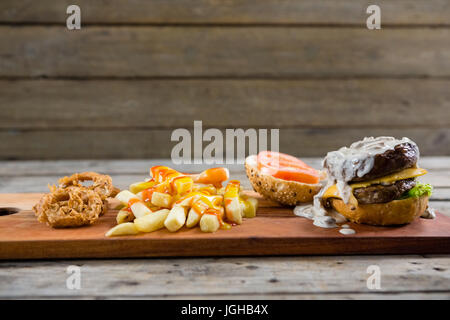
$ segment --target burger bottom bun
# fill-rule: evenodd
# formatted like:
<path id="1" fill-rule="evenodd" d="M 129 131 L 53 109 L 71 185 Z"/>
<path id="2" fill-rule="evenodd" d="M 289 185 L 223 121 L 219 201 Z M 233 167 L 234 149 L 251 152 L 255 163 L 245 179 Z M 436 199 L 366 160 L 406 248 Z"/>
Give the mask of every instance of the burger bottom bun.
<path id="1" fill-rule="evenodd" d="M 340 199 L 331 199 L 330 202 L 334 209 L 351 221 L 356 223 L 382 226 L 393 225 L 400 225 L 410 223 L 423 214 L 427 207 L 428 203 L 428 195 L 416 198 L 409 198 L 401 200 L 395 200 L 387 203 L 369 204 L 360 205 L 356 208 L 350 204 L 346 204 Z"/>
<path id="2" fill-rule="evenodd" d="M 321 190 L 321 184 L 307 184 L 294 181 L 289 181 L 276 178 L 272 176 L 260 173 L 257 167 L 257 163 L 256 156 L 248 156 L 245 162 L 246 173 L 255 191 L 257 192 L 266 198 L 288 206 L 293 206 L 302 203 L 313 201 L 313 197 Z"/>

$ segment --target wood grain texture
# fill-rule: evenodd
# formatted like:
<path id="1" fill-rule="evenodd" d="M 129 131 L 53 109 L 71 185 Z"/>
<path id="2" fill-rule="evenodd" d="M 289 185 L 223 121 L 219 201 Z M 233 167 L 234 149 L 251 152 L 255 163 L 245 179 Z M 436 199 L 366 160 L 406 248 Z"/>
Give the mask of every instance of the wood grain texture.
<path id="1" fill-rule="evenodd" d="M 164 129 L 138 130 L 134 129 L 124 130 L 119 129 L 65 130 L 20 130 L 12 129 L 0 131 L 0 154 L 2 159 L 107 159 L 156 158 L 170 158 L 172 149 L 178 143 L 170 141 L 172 130 Z M 450 155 L 450 128 L 388 128 L 384 129 L 374 128 L 350 128 L 312 128 L 308 129 L 296 128 L 285 128 L 280 130 L 280 151 L 301 157 L 316 156 L 324 156 L 329 150 L 335 150 L 367 136 L 375 136 L 390 135 L 398 137 L 408 136 L 419 145 L 422 155 Z M 274 123 L 274 129 L 278 125 Z"/>
<path id="2" fill-rule="evenodd" d="M 39 176 L 69 175 L 74 172 L 89 171 L 94 171 L 106 173 L 110 175 L 148 175 L 150 167 L 158 165 L 168 166 L 182 172 L 200 172 L 208 168 L 217 167 L 213 165 L 197 164 L 187 164 L 175 165 L 170 159 L 164 158 L 154 159 L 122 160 L 50 160 L 36 161 L 32 160 L 12 161 L 0 161 L 0 176 L 9 177 L 33 177 L 33 179 Z M 226 165 L 231 173 L 235 173 L 244 174 L 243 164 Z M 305 162 L 315 167 L 321 167 L 320 159 L 316 158 L 304 158 Z M 434 159 L 427 156 L 425 159 Z M 432 162 L 427 160 L 427 164 Z"/>
<path id="3" fill-rule="evenodd" d="M 78 0 L 77 4 L 81 7 L 83 24 L 96 23 L 125 24 L 129 23 L 140 24 L 196 23 L 241 24 L 290 24 L 364 24 L 367 17 L 366 9 L 372 2 L 365 0 L 347 0 L 343 1 L 323 0 L 319 2 L 312 0 L 260 0 L 256 6 L 252 0 L 229 0 L 225 2 L 206 0 L 151 1 L 145 0 L 124 1 L 118 0 L 98 1 Z M 406 0 L 398 1 L 380 0 L 376 2 L 382 9 L 382 20 L 384 24 L 427 24 L 431 25 L 440 24 L 448 24 L 450 9 L 446 0 Z M 68 5 L 73 4 L 70 0 L 53 1 L 49 0 L 41 0 L 37 2 L 31 2 L 24 0 L 3 0 L 0 4 L 0 22 L 21 23 L 64 23 L 66 17 L 65 12 Z"/>
<path id="4" fill-rule="evenodd" d="M 175 233 L 171 233 L 165 229 L 150 233 L 110 238 L 103 236 L 115 223 L 116 210 L 110 210 L 93 225 L 87 227 L 66 229 L 53 229 L 37 221 L 32 211 L 21 211 L 15 214 L 0 217 L 0 259 L 99 258 L 154 257 L 195 256 L 289 255 L 374 254 L 450 253 L 450 218 L 440 214 L 434 220 L 418 219 L 408 225 L 399 227 L 378 227 L 349 223 L 357 233 L 347 237 L 339 233 L 337 228 L 327 229 L 314 227 L 310 220 L 295 217 L 290 208 L 276 207 L 259 207 L 256 218 L 244 220 L 243 224 L 228 230 L 220 230 L 213 234 L 203 233 L 197 228 L 190 229 L 184 228 Z M 0 201 L 10 201 L 9 207 L 24 208 L 23 200 L 28 204 L 31 200 L 38 201 L 40 194 L 17 194 L 12 197 L 8 195 L 0 195 Z"/>
<path id="5" fill-rule="evenodd" d="M 161 259 L 81 260 L 0 262 L 0 277 L 3 281 L 0 292 L 0 298 L 42 297 L 47 298 L 87 298 L 91 297 L 115 299 L 122 298 L 167 298 L 204 299 L 217 297 L 221 299 L 264 299 L 269 297 L 295 299 L 322 298 L 329 299 L 338 298 L 399 299 L 403 298 L 411 299 L 440 297 L 449 298 L 450 264 L 450 257 L 430 255 L 382 256 L 296 257 L 259 257 L 183 259 Z M 70 265 L 80 266 L 82 277 L 81 290 L 68 290 L 65 285 L 67 277 L 66 268 Z M 367 290 L 366 282 L 368 277 L 367 270 L 368 265 L 379 265 L 382 274 L 381 290 Z"/>
<path id="6" fill-rule="evenodd" d="M 211 27 L 206 28 L 198 27 L 86 27 L 78 32 L 70 32 L 63 26 L 26 26 L 20 27 L 0 26 L 0 76 L 5 77 L 214 77 L 299 77 L 397 76 L 431 76 L 448 77 L 450 73 L 450 28 L 433 28 L 393 29 L 369 32 L 364 28 L 357 28 L 235 27 L 231 28 Z"/>
<path id="7" fill-rule="evenodd" d="M 174 165 L 170 159 L 164 158 L 159 159 L 109 160 L 42 160 L 0 161 L 0 176 L 29 177 L 33 179 L 39 176 L 53 176 L 68 175 L 74 172 L 89 171 L 94 171 L 103 172 L 112 175 L 141 175 L 148 174 L 150 166 L 163 165 L 175 168 L 180 171 L 185 172 L 199 172 L 213 166 L 209 166 L 204 164 L 190 164 Z M 450 157 L 433 157 L 425 156 L 420 158 L 420 166 L 430 171 L 431 174 L 437 173 L 437 179 L 441 178 L 444 179 L 440 186 L 450 187 L 450 180 L 445 184 L 445 178 L 450 170 Z M 322 158 L 302 157 L 302 161 L 317 169 L 322 169 Z M 231 173 L 235 173 L 244 174 L 244 167 L 240 164 L 226 165 Z"/>
<path id="8" fill-rule="evenodd" d="M 47 129 L 120 128 L 124 129 L 193 127 L 193 120 L 202 120 L 204 126 L 217 127 L 270 127 L 275 124 L 279 127 L 346 127 L 351 126 L 380 127 L 450 127 L 450 89 L 450 80 L 430 79 L 360 79 L 356 80 L 175 80 L 112 81 L 98 80 L 83 81 L 61 80 L 32 80 L 0 81 L 1 129 Z"/>

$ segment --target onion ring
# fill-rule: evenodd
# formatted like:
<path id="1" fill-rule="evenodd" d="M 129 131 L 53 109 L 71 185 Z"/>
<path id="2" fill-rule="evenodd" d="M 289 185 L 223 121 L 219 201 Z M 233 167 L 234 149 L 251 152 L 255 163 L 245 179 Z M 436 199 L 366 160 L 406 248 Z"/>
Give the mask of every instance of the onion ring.
<path id="1" fill-rule="evenodd" d="M 52 187 L 50 193 L 44 195 L 39 202 L 33 208 L 39 221 L 46 223 L 54 228 L 71 227 L 75 227 L 92 224 L 98 220 L 98 218 L 103 211 L 104 204 L 100 195 L 94 191 L 84 187 L 74 187 L 60 188 Z"/>
<path id="2" fill-rule="evenodd" d="M 112 183 L 111 176 L 99 174 L 95 172 L 83 172 L 81 173 L 76 173 L 68 177 L 67 176 L 59 179 L 59 187 L 64 188 L 71 186 L 83 187 L 82 182 L 87 181 L 91 181 L 94 183 L 87 188 L 96 192 L 102 197 L 102 200 L 105 200 L 109 197 L 113 196 L 116 191 Z"/>
<path id="3" fill-rule="evenodd" d="M 56 228 L 69 227 L 76 227 L 91 224 L 97 221 L 99 217 L 107 211 L 108 207 L 107 198 L 116 195 L 119 190 L 113 186 L 111 177 L 107 175 L 103 175 L 93 172 L 85 172 L 81 173 L 76 173 L 70 176 L 59 179 L 59 186 L 49 186 L 50 193 L 44 195 L 40 200 L 33 208 L 38 219 L 38 221 L 46 223 L 51 226 Z M 83 186 L 83 181 L 92 181 L 92 186 Z"/>

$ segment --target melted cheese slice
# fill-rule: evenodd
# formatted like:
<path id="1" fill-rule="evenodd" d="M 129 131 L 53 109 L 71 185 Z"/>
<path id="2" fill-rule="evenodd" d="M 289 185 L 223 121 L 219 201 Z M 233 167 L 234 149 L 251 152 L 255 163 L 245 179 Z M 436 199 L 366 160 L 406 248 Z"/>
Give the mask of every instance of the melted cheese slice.
<path id="1" fill-rule="evenodd" d="M 390 175 L 375 179 L 367 181 L 355 183 L 356 184 L 350 184 L 353 189 L 362 187 L 366 187 L 375 184 L 391 184 L 396 181 L 401 180 L 408 179 L 424 175 L 427 173 L 427 170 L 420 168 L 409 168 L 404 170 Z"/>
<path id="2" fill-rule="evenodd" d="M 427 173 L 427 170 L 420 168 L 409 168 L 399 172 L 386 176 L 380 178 L 374 179 L 367 181 L 355 183 L 350 185 L 353 191 L 356 188 L 367 187 L 371 185 L 378 184 L 386 184 L 386 185 L 394 183 L 395 181 L 413 178 L 416 177 L 421 176 Z M 338 190 L 335 184 L 326 190 L 323 195 L 323 199 L 332 198 L 341 198 L 338 191 Z M 355 199 L 352 192 L 350 202 L 353 203 L 357 200 Z"/>
<path id="3" fill-rule="evenodd" d="M 322 200 L 325 200 L 329 198 L 335 198 L 342 199 L 339 193 L 338 189 L 336 185 L 333 185 L 327 189 L 322 196 Z M 358 204 L 358 202 L 356 198 L 354 197 L 353 192 L 350 194 L 349 203 L 353 205 L 353 206 L 357 206 Z"/>

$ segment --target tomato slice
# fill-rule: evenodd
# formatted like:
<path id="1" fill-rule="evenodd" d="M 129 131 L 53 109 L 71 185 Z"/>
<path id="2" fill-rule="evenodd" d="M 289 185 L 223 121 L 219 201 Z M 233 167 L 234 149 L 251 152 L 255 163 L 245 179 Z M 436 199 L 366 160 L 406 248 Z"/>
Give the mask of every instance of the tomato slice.
<path id="1" fill-rule="evenodd" d="M 306 164 L 298 158 L 285 154 L 272 151 L 262 151 L 257 155 L 258 169 L 264 174 L 268 174 L 280 179 L 291 181 L 296 181 L 311 184 L 315 184 L 319 182 L 319 172 Z"/>

